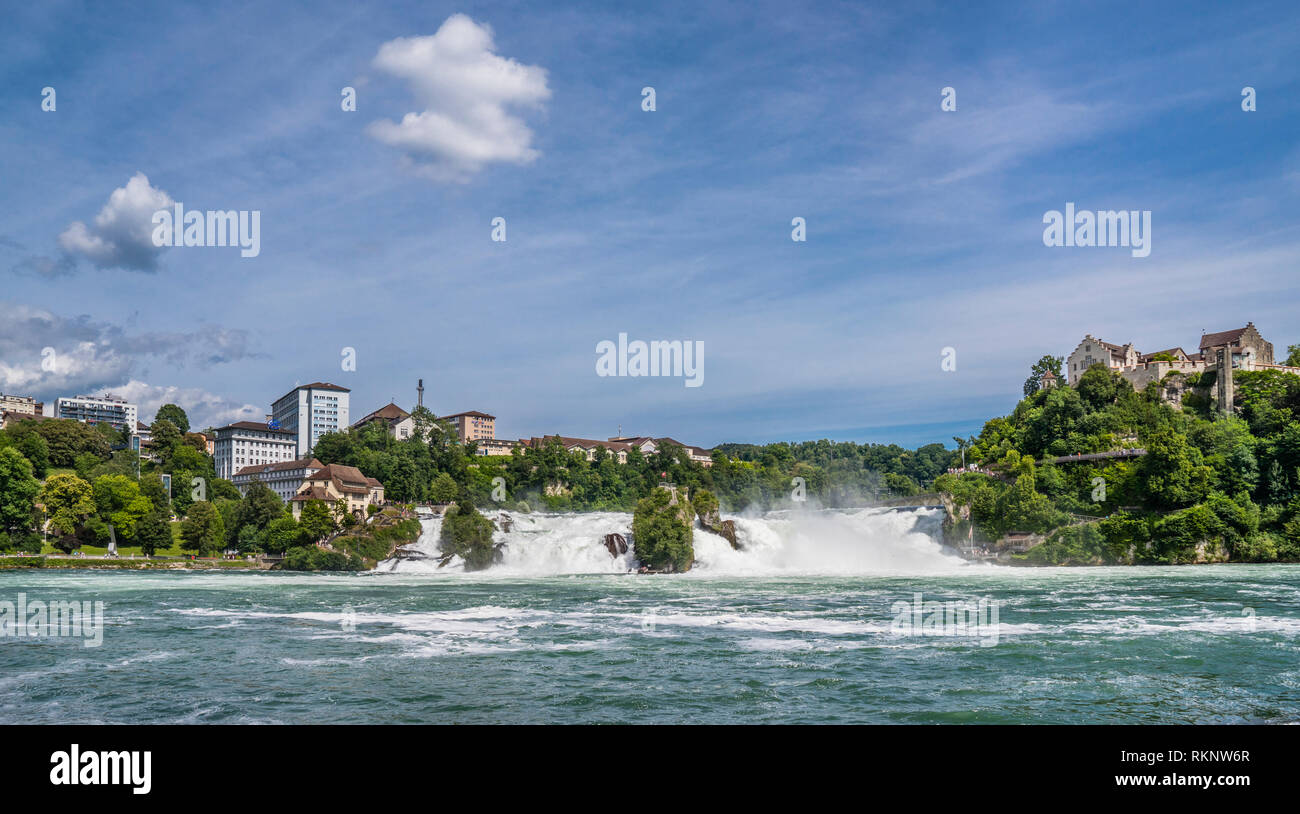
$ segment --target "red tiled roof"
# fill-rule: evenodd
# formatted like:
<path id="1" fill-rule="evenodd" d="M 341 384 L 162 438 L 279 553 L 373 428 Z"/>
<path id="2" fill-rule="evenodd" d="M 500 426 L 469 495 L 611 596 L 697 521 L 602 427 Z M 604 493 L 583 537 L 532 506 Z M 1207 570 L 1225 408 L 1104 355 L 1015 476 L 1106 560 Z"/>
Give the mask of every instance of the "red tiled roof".
<path id="1" fill-rule="evenodd" d="M 367 477 L 358 468 L 339 464 L 331 464 L 308 476 L 304 481 L 311 483 L 326 481 L 332 482 L 336 490 L 341 493 L 368 493 Z"/>
<path id="2" fill-rule="evenodd" d="M 403 420 L 410 417 L 410 413 L 407 412 L 393 403 L 390 403 L 376 410 L 354 423 L 353 426 L 359 426 L 373 420 L 386 420 L 391 422 Z"/>
<path id="3" fill-rule="evenodd" d="M 314 486 L 308 490 L 300 492 L 291 498 L 291 502 L 306 502 L 310 500 L 320 500 L 324 502 L 331 502 L 332 499 L 324 487 Z"/>
<path id="4" fill-rule="evenodd" d="M 1238 341 L 1250 325 L 1242 328 L 1221 332 L 1205 334 L 1201 337 L 1199 348 L 1203 350 L 1207 348 L 1220 346 Z"/>
<path id="5" fill-rule="evenodd" d="M 267 472 L 300 469 L 313 469 L 318 470 L 322 468 L 322 464 L 315 458 L 302 458 L 297 460 L 250 466 L 245 467 L 236 472 L 234 476 L 263 474 Z"/>
<path id="6" fill-rule="evenodd" d="M 467 411 L 465 412 L 455 413 L 437 417 L 440 419 L 447 419 L 459 417 L 477 417 L 494 419 L 494 416 L 478 411 Z"/>

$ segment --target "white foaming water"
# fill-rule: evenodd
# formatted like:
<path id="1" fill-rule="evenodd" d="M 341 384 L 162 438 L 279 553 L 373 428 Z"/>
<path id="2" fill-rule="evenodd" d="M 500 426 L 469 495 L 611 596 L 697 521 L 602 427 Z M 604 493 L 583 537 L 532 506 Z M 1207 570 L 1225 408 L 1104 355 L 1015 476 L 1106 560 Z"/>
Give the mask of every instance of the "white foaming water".
<path id="1" fill-rule="evenodd" d="M 734 550 L 726 539 L 701 529 L 694 530 L 695 565 L 692 575 L 864 574 L 908 574 L 946 572 L 969 566 L 961 559 L 946 553 L 936 539 L 942 518 L 938 510 L 891 511 L 875 509 L 777 511 L 735 519 L 741 550 Z M 496 533 L 495 540 L 501 544 L 501 561 L 483 574 L 494 576 L 549 576 L 569 574 L 625 573 L 638 567 L 634 550 L 613 558 L 602 543 L 605 534 L 619 533 L 630 537 L 632 515 L 615 511 L 569 514 L 514 514 L 512 531 Z M 457 556 L 440 569 L 438 545 L 441 518 L 422 519 L 423 533 L 413 548 L 430 556 L 422 560 L 384 561 L 376 570 L 412 574 L 464 573 L 463 561 Z"/>
<path id="2" fill-rule="evenodd" d="M 775 511 L 760 516 L 735 518 L 742 550 L 734 550 L 724 538 L 696 529 L 694 540 L 697 568 L 704 572 L 747 574 L 900 574 L 933 573 L 967 567 L 967 562 L 945 552 L 936 539 L 943 519 L 940 510 L 915 509 L 911 510 L 851 509 L 834 510 Z"/>

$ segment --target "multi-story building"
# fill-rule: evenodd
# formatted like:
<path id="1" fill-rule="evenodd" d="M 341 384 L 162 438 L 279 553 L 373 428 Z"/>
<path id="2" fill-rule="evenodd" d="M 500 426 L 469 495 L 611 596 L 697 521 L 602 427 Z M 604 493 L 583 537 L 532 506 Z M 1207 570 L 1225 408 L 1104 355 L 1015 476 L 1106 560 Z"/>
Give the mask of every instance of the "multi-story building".
<path id="1" fill-rule="evenodd" d="M 217 477 L 230 480 L 234 474 L 249 466 L 277 463 L 294 460 L 299 457 L 296 453 L 297 443 L 293 433 L 272 427 L 264 423 L 241 421 L 217 429 L 214 445 L 214 460 Z"/>
<path id="2" fill-rule="evenodd" d="M 684 443 L 668 437 L 659 438 L 643 437 L 618 437 L 609 439 L 612 442 L 619 442 L 627 444 L 631 448 L 639 449 L 643 454 L 652 454 L 665 445 L 673 445 L 684 448 L 689 459 L 706 467 L 710 467 L 712 463 L 712 450 L 702 448 Z"/>
<path id="3" fill-rule="evenodd" d="M 296 450 L 294 457 L 305 457 L 310 454 L 320 436 L 332 432 L 339 432 L 349 427 L 349 389 L 326 382 L 317 382 L 298 386 L 274 402 L 272 406 L 271 421 L 275 427 L 292 434 L 295 438 Z"/>
<path id="4" fill-rule="evenodd" d="M 392 437 L 401 440 L 411 437 L 414 433 L 414 422 L 410 414 L 393 403 L 389 404 L 367 415 L 351 426 L 355 428 L 360 428 L 369 423 L 376 422 L 384 424 Z"/>
<path id="5" fill-rule="evenodd" d="M 246 495 L 249 488 L 254 481 L 261 481 L 280 497 L 281 501 L 287 503 L 297 494 L 306 479 L 322 469 L 323 465 L 316 458 L 304 458 L 284 462 L 256 465 L 245 467 L 234 474 L 231 479 L 242 495 Z"/>
<path id="6" fill-rule="evenodd" d="M 58 398 L 56 404 L 56 417 L 63 419 L 70 419 L 92 424 L 107 423 L 119 429 L 129 428 L 133 432 L 135 431 L 138 411 L 137 406 L 113 394 L 104 394 L 97 397 L 88 396 L 62 397 Z"/>
<path id="7" fill-rule="evenodd" d="M 469 411 L 439 417 L 439 420 L 448 422 L 455 428 L 461 442 L 465 443 L 472 440 L 491 440 L 495 438 L 495 417 L 486 413 L 475 411 Z"/>
<path id="8" fill-rule="evenodd" d="M 514 449 L 521 444 L 520 442 L 503 439 L 476 439 L 476 454 L 480 456 L 508 456 L 512 454 Z"/>
<path id="9" fill-rule="evenodd" d="M 43 414 L 43 403 L 35 401 L 33 397 L 0 393 L 0 413 L 11 412 L 28 415 L 38 416 Z"/>
<path id="10" fill-rule="evenodd" d="M 322 500 L 333 510 L 338 500 L 345 501 L 347 511 L 359 517 L 365 518 L 367 506 L 383 501 L 383 487 L 376 479 L 366 477 L 358 468 L 332 463 L 307 476 L 302 483 L 297 494 L 290 500 L 294 519 L 300 519 L 303 506 L 310 500 Z"/>

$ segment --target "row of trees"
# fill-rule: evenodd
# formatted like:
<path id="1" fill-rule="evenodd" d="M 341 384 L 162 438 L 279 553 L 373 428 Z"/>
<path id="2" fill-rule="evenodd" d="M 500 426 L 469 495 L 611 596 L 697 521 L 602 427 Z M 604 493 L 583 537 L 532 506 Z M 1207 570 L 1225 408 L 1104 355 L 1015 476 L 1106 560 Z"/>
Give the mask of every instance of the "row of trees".
<path id="1" fill-rule="evenodd" d="M 337 463 L 353 466 L 383 482 L 390 501 L 451 503 L 465 496 L 478 505 L 517 506 L 520 501 L 552 510 L 631 510 L 661 482 L 711 490 L 728 510 L 741 510 L 752 505 L 767 507 L 807 500 L 825 505 L 855 505 L 874 498 L 919 493 L 956 462 L 959 454 L 935 443 L 911 451 L 895 445 L 813 442 L 763 445 L 725 444 L 714 450 L 711 468 L 691 460 L 683 448 L 667 443 L 650 455 L 632 449 L 625 464 L 601 447 L 589 462 L 584 453 L 569 453 L 554 436 L 537 448 L 516 449 L 511 456 L 479 456 L 473 444 L 461 444 L 455 432 L 422 407 L 413 414 L 416 430 L 409 439 L 394 439 L 380 423 L 322 436 L 312 453 L 324 464 Z"/>

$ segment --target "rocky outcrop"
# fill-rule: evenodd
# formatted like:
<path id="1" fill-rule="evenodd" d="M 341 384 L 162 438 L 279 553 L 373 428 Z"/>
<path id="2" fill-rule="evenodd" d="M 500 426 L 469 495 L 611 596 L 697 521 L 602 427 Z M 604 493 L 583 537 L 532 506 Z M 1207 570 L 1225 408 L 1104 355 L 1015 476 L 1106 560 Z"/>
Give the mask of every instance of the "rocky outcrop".
<path id="1" fill-rule="evenodd" d="M 719 504 L 715 496 L 706 490 L 701 490 L 695 497 L 692 505 L 701 528 L 723 537 L 728 540 L 733 549 L 739 549 L 735 524 L 734 520 L 721 520 Z"/>
<path id="2" fill-rule="evenodd" d="M 735 520 L 725 520 L 720 522 L 714 530 L 714 532 L 727 539 L 733 549 L 738 550 L 741 548 L 738 542 Z"/>
<path id="3" fill-rule="evenodd" d="M 628 544 L 624 535 L 617 533 L 611 533 L 605 535 L 602 542 L 604 546 L 609 552 L 611 556 L 616 558 L 627 553 L 628 549 Z"/>

